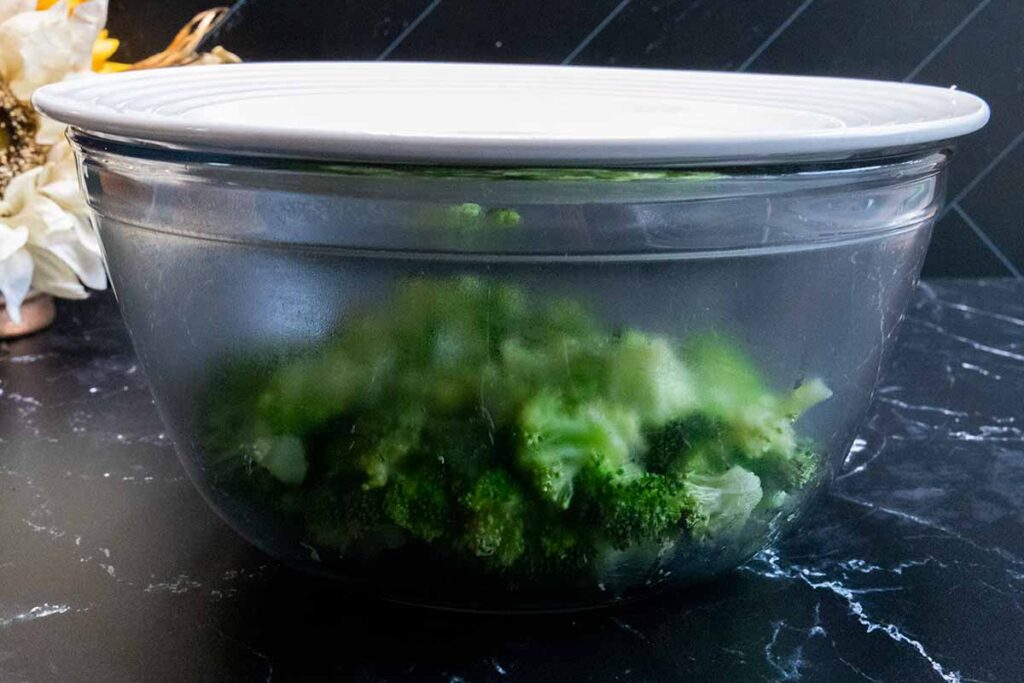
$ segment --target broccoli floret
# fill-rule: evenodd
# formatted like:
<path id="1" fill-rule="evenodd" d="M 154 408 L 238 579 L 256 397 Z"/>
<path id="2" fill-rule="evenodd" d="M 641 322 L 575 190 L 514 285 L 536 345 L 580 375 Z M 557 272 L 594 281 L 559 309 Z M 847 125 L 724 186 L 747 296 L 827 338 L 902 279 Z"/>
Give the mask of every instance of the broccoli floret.
<path id="1" fill-rule="evenodd" d="M 574 479 L 584 466 L 605 472 L 609 476 L 623 476 L 639 470 L 631 455 L 643 442 L 635 414 L 598 403 L 570 406 L 555 393 L 544 392 L 527 402 L 520 415 L 519 428 L 521 439 L 517 463 L 533 483 L 540 495 L 563 509 L 568 507 L 572 499 Z"/>
<path id="2" fill-rule="evenodd" d="M 694 511 L 690 521 L 692 532 L 698 538 L 738 533 L 744 526 L 763 495 L 760 478 L 737 465 L 722 474 L 704 474 L 696 473 L 688 475 L 685 482 L 685 490 L 691 498 Z"/>
<path id="3" fill-rule="evenodd" d="M 606 344 L 607 335 L 600 327 L 594 317 L 576 300 L 561 298 L 553 301 L 535 314 L 529 326 L 519 332 L 526 338 L 546 345 L 571 341 L 580 348 L 590 350 L 590 347 L 599 348 Z"/>
<path id="4" fill-rule="evenodd" d="M 367 491 L 358 486 L 346 486 L 343 482 L 327 480 L 307 493 L 304 508 L 308 538 L 311 542 L 345 552 L 357 541 L 387 522 L 383 509 L 384 494 L 379 490 Z"/>
<path id="5" fill-rule="evenodd" d="M 453 513 L 453 505 L 444 479 L 439 471 L 433 468 L 422 468 L 394 478 L 387 487 L 384 497 L 384 510 L 388 518 L 398 526 L 410 532 L 414 537 L 430 542 L 450 532 Z"/>
<path id="6" fill-rule="evenodd" d="M 483 214 L 483 209 L 479 204 L 473 203 L 464 203 L 444 208 L 442 223 L 448 226 L 455 227 L 475 227 Z"/>
<path id="7" fill-rule="evenodd" d="M 504 379 L 502 383 L 512 400 L 520 404 L 543 389 L 557 389 L 569 399 L 580 401 L 602 397 L 610 346 L 608 337 L 597 330 L 592 319 L 578 304 L 564 300 L 556 300 L 539 314 L 526 318 L 519 327 L 510 331 L 500 343 L 500 370 Z"/>
<path id="8" fill-rule="evenodd" d="M 800 384 L 786 397 L 782 399 L 779 405 L 780 414 L 793 422 L 810 408 L 830 398 L 833 392 L 818 378 L 814 378 L 809 381 Z"/>
<path id="9" fill-rule="evenodd" d="M 522 219 L 518 211 L 510 208 L 492 208 L 485 210 L 481 205 L 474 203 L 466 203 L 447 207 L 442 210 L 436 222 L 442 227 L 458 229 L 473 229 L 483 227 L 513 227 L 519 224 Z"/>
<path id="10" fill-rule="evenodd" d="M 298 359 L 287 363 L 276 372 L 258 398 L 259 417 L 273 433 L 282 434 L 301 435 L 321 424 L 349 410 L 364 387 L 364 374 L 362 370 L 344 359 L 331 356 L 323 358 Z"/>
<path id="11" fill-rule="evenodd" d="M 584 512 L 588 519 L 616 549 L 624 549 L 634 544 L 663 539 L 681 531 L 681 523 L 685 518 L 691 503 L 691 499 L 681 478 L 662 474 L 644 473 L 631 478 L 612 478 L 588 472 L 581 477 L 580 495 Z"/>
<path id="12" fill-rule="evenodd" d="M 560 366 L 547 348 L 538 348 L 517 337 L 511 337 L 502 341 L 499 352 L 501 366 L 500 371 L 508 390 L 511 394 L 512 403 L 517 405 L 543 387 L 554 385 L 563 371 L 564 365 Z"/>
<path id="13" fill-rule="evenodd" d="M 289 435 L 276 437 L 263 437 L 256 440 L 253 445 L 251 454 L 253 461 L 262 466 L 276 478 L 284 484 L 295 485 L 301 484 L 305 477 L 308 467 L 302 441 L 297 437 Z"/>
<path id="14" fill-rule="evenodd" d="M 363 416 L 352 425 L 352 439 L 349 453 L 341 453 L 338 457 L 354 457 L 358 467 L 365 475 L 364 488 L 378 488 L 384 486 L 408 455 L 419 446 L 425 419 L 424 412 L 417 410 L 410 410 L 394 415 L 383 413 Z"/>
<path id="15" fill-rule="evenodd" d="M 746 459 L 743 464 L 758 475 L 767 489 L 785 491 L 797 491 L 812 481 L 820 470 L 818 455 L 806 445 L 798 445 L 790 452 L 780 452 L 770 453 L 764 457 Z"/>
<path id="16" fill-rule="evenodd" d="M 781 399 L 769 391 L 754 368 L 736 351 L 717 339 L 706 339 L 693 345 L 690 354 L 701 389 L 701 408 L 728 423 L 732 441 L 737 449 L 750 458 L 757 458 L 769 454 L 787 454 L 796 450 L 796 439 L 792 424 L 803 412 L 831 395 L 831 391 L 819 380 L 815 379 L 803 384 L 786 397 Z"/>
<path id="17" fill-rule="evenodd" d="M 730 450 L 727 426 L 722 420 L 705 413 L 696 412 L 666 424 L 663 428 L 647 431 L 648 448 L 643 459 L 647 468 L 654 472 L 681 475 L 688 469 L 726 469 Z"/>
<path id="18" fill-rule="evenodd" d="M 601 397 L 602 374 L 607 361 L 603 358 L 604 347 L 579 341 L 576 337 L 557 336 L 539 342 L 533 342 L 515 337 L 505 340 L 501 347 L 501 370 L 503 378 L 502 384 L 510 401 L 517 406 L 543 390 L 559 391 L 568 399 L 579 402 Z"/>
<path id="19" fill-rule="evenodd" d="M 794 443 L 790 448 L 749 449 L 749 433 L 738 430 L 736 424 L 702 413 L 695 413 L 647 434 L 648 449 L 644 457 L 645 466 L 652 471 L 684 475 L 688 472 L 721 473 L 738 464 L 760 477 L 764 486 L 771 490 L 794 491 L 808 484 L 819 471 L 819 455 L 807 444 Z M 788 425 L 780 423 L 787 440 L 791 438 L 792 430 Z"/>
<path id="20" fill-rule="evenodd" d="M 752 399 L 747 405 L 732 416 L 731 429 L 736 445 L 749 458 L 785 458 L 798 451 L 797 438 L 793 424 L 803 411 L 831 395 L 819 379 L 811 382 L 798 388 L 788 397 L 781 399 L 767 393 Z"/>
<path id="21" fill-rule="evenodd" d="M 486 209 L 478 203 L 465 203 L 443 206 L 432 205 L 421 210 L 420 214 L 422 224 L 426 227 L 436 229 L 444 229 L 455 231 L 459 234 L 483 228 L 498 228 L 513 227 L 519 224 L 522 219 L 519 213 L 514 209 L 497 207 Z"/>
<path id="22" fill-rule="evenodd" d="M 729 415 L 735 414 L 751 401 L 768 393 L 760 376 L 746 358 L 727 342 L 717 337 L 701 337 L 688 344 L 684 355 L 695 376 L 701 390 L 700 399 L 703 408 Z"/>
<path id="23" fill-rule="evenodd" d="M 494 208 L 488 210 L 486 214 L 486 219 L 489 224 L 500 227 L 513 227 L 517 225 L 521 222 L 522 218 L 518 211 L 508 208 Z"/>
<path id="24" fill-rule="evenodd" d="M 610 399 L 635 410 L 645 426 L 659 426 L 686 413 L 696 405 L 696 389 L 690 374 L 664 339 L 654 339 L 637 332 L 629 332 L 621 338 L 610 353 L 607 364 L 608 378 L 608 395 Z"/>
<path id="25" fill-rule="evenodd" d="M 524 532 L 524 503 L 522 491 L 510 476 L 502 470 L 492 470 L 481 477 L 462 501 L 468 516 L 464 541 L 472 554 L 497 567 L 508 567 L 521 557 L 525 547 Z"/>
<path id="26" fill-rule="evenodd" d="M 488 470 L 496 464 L 492 453 L 498 446 L 498 439 L 506 440 L 510 437 L 506 431 L 496 431 L 485 415 L 478 415 L 460 418 L 434 419 L 425 425 L 418 456 L 426 460 L 434 460 L 443 472 L 455 495 L 464 496 Z M 503 449 L 510 447 L 502 442 Z"/>
<path id="27" fill-rule="evenodd" d="M 573 574 L 585 569 L 591 564 L 598 553 L 595 543 L 595 534 L 583 526 L 565 518 L 539 514 L 528 530 L 526 549 L 520 561 L 516 566 L 521 567 L 523 572 L 528 575 Z"/>

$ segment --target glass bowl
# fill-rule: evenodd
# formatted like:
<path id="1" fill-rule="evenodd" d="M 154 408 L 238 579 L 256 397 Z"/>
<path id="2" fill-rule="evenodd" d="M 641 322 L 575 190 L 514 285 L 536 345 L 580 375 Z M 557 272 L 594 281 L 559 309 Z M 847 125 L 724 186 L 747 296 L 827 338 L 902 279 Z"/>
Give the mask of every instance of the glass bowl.
<path id="1" fill-rule="evenodd" d="M 74 131 L 72 136 L 114 289 L 159 407 L 187 473 L 215 510 L 246 539 L 291 565 L 344 580 L 398 601 L 474 610 L 559 610 L 623 601 L 725 573 L 798 524 L 806 505 L 831 481 L 850 448 L 920 270 L 943 190 L 947 151 L 939 146 L 845 161 L 660 170 L 374 166 L 166 149 Z"/>

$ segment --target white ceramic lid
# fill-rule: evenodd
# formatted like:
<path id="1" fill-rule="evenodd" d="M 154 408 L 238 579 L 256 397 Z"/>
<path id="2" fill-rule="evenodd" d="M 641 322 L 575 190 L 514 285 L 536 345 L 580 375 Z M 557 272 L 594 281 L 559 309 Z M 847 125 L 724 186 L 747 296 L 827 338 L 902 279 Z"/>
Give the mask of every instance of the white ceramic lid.
<path id="1" fill-rule="evenodd" d="M 367 162 L 483 165 L 606 166 L 647 166 L 746 163 L 781 159 L 842 158 L 870 151 L 935 143 L 969 133 L 984 125 L 990 113 L 984 100 L 954 89 L 865 80 L 730 73 L 576 67 L 423 63 L 295 62 L 187 67 L 88 77 L 43 87 L 32 98 L 37 108 L 52 118 L 90 132 L 155 143 L 222 152 Z"/>

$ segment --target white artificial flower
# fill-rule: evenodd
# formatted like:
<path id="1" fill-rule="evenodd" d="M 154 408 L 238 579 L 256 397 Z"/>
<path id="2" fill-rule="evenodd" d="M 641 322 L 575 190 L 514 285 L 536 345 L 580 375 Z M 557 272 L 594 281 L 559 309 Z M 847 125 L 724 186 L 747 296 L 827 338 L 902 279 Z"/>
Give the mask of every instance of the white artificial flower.
<path id="1" fill-rule="evenodd" d="M 65 131 L 66 127 L 62 124 L 50 118 L 37 113 L 38 126 L 35 138 L 36 143 L 44 146 L 57 145 L 61 143 L 66 143 Z"/>
<path id="2" fill-rule="evenodd" d="M 38 87 L 63 80 L 70 75 L 90 72 L 92 64 L 92 47 L 106 21 L 107 0 L 92 0 L 79 4 L 69 11 L 68 0 L 61 0 L 48 9 L 41 11 L 24 11 L 8 17 L 0 25 L 0 74 L 8 84 L 13 94 L 23 101 L 27 101 Z"/>
<path id="3" fill-rule="evenodd" d="M 0 0 L 0 24 L 14 15 L 35 10 L 36 6 L 36 0 Z"/>
<path id="4" fill-rule="evenodd" d="M 3 296 L 9 316 L 17 324 L 21 324 L 20 307 L 30 288 L 33 269 L 32 257 L 25 248 L 28 235 L 27 227 L 21 226 L 13 228 L 6 224 L 0 223 L 0 292 Z"/>
<path id="5" fill-rule="evenodd" d="M 9 317 L 20 323 L 20 306 L 31 289 L 65 298 L 86 298 L 86 288 L 105 289 L 107 281 L 98 241 L 77 177 L 73 154 L 63 134 L 64 126 L 40 116 L 36 142 L 49 147 L 45 163 L 13 177 L 0 198 L 0 289 Z M 107 0 L 85 0 L 69 10 L 68 0 L 62 0 L 46 10 L 35 11 L 35 1 L 0 0 L 0 74 L 16 97 L 27 102 L 36 88 L 46 84 L 80 76 L 91 71 L 93 45 L 106 22 Z"/>
<path id="6" fill-rule="evenodd" d="M 0 221 L 10 229 L 27 229 L 27 238 L 22 248 L 31 255 L 35 266 L 32 272 L 32 288 L 58 297 L 80 299 L 87 295 L 82 285 L 98 291 L 106 287 L 106 277 L 96 235 L 89 218 L 85 202 L 73 176 L 75 160 L 69 155 L 53 155 L 54 159 L 14 177 L 7 186 L 0 204 Z"/>
<path id="7" fill-rule="evenodd" d="M 0 291 L 4 295 L 8 312 L 13 320 L 20 321 L 20 305 L 30 288 L 62 298 L 85 298 L 88 294 L 83 286 L 101 290 L 106 288 L 106 275 L 97 238 L 75 176 L 74 160 L 65 142 L 51 149 L 46 163 L 16 176 L 9 183 L 0 202 Z"/>

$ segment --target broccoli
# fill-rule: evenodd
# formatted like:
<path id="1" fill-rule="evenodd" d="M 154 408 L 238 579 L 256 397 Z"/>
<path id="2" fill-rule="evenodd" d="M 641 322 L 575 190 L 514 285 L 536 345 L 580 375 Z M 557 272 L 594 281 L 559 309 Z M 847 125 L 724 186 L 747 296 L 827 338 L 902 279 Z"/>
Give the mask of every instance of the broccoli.
<path id="1" fill-rule="evenodd" d="M 800 385 L 788 396 L 781 399 L 766 388 L 759 375 L 749 362 L 733 349 L 719 340 L 706 338 L 693 345 L 689 355 L 702 391 L 700 402 L 708 413 L 721 419 L 728 424 L 731 437 L 742 452 L 754 458 L 770 453 L 787 455 L 797 448 L 795 433 L 791 425 L 798 416 L 814 405 L 830 397 L 832 392 L 818 379 Z"/>
<path id="2" fill-rule="evenodd" d="M 639 468 L 630 457 L 642 442 L 638 422 L 631 412 L 595 403 L 571 407 L 553 393 L 541 392 L 523 407 L 519 423 L 521 439 L 518 463 L 534 484 L 537 494 L 564 509 L 569 507 L 573 494 L 574 479 L 584 467 L 602 471 L 610 476 L 623 476 Z"/>
<path id="3" fill-rule="evenodd" d="M 363 390 L 365 378 L 361 369 L 342 357 L 324 356 L 326 357 L 301 358 L 285 364 L 276 372 L 258 398 L 258 410 L 268 427 L 276 433 L 299 435 L 343 413 L 355 397 Z"/>
<path id="4" fill-rule="evenodd" d="M 686 477 L 685 489 L 693 501 L 694 512 L 691 523 L 694 534 L 700 537 L 722 534 L 735 534 L 741 531 L 763 496 L 760 479 L 752 473 L 738 466 L 734 466 L 722 474 L 705 474 L 695 473 Z"/>
<path id="5" fill-rule="evenodd" d="M 510 567 L 522 554 L 525 548 L 524 531 L 524 503 L 523 494 L 513 479 L 504 470 L 492 470 L 482 476 L 462 501 L 468 514 L 465 541 L 470 552 L 498 567 Z"/>
<path id="6" fill-rule="evenodd" d="M 666 540 L 681 530 L 681 524 L 692 503 L 684 481 L 678 477 L 647 472 L 626 478 L 615 478 L 589 472 L 583 476 L 583 506 L 589 520 L 616 549 L 621 550 L 652 540 Z"/>
<path id="7" fill-rule="evenodd" d="M 463 203 L 454 205 L 442 206 L 431 205 L 422 211 L 421 218 L 423 225 L 429 227 L 463 231 L 476 230 L 482 228 L 505 228 L 517 226 L 522 220 L 521 216 L 516 210 L 509 208 L 491 208 L 487 209 L 476 203 Z"/>
<path id="8" fill-rule="evenodd" d="M 418 545 L 459 564 L 506 577 L 607 571 L 622 558 L 655 558 L 681 538 L 700 543 L 733 542 L 752 522 L 764 523 L 813 481 L 822 467 L 814 445 L 798 435 L 794 421 L 831 393 L 820 380 L 805 381 L 785 396 L 772 392 L 750 362 L 722 339 L 705 337 L 685 345 L 635 330 L 608 330 L 579 302 L 561 298 L 534 302 L 524 290 L 477 277 L 410 278 L 390 298 L 353 312 L 318 345 L 286 354 L 272 353 L 226 365 L 211 375 L 211 388 L 199 405 L 200 435 L 218 486 L 292 519 L 308 543 L 349 556 Z M 463 220 L 512 222 L 511 215 L 469 204 L 456 207 Z"/>
<path id="9" fill-rule="evenodd" d="M 379 490 L 365 491 L 357 487 L 344 486 L 339 481 L 326 481 L 305 493 L 302 515 L 308 534 L 308 540 L 321 546 L 334 548 L 342 552 L 347 552 L 353 544 L 379 530 L 388 521 L 383 512 L 383 493 Z"/>
<path id="10" fill-rule="evenodd" d="M 452 512 L 452 503 L 444 480 L 437 469 L 426 467 L 395 477 L 393 482 L 386 489 L 383 504 L 385 513 L 390 520 L 416 537 L 428 542 L 442 537 L 448 530 Z"/>
<path id="11" fill-rule="evenodd" d="M 489 224 L 500 227 L 512 227 L 518 225 L 522 219 L 520 214 L 516 210 L 508 208 L 494 208 L 488 210 L 485 215 Z"/>
<path id="12" fill-rule="evenodd" d="M 594 530 L 587 527 L 584 519 L 559 512 L 557 516 L 546 510 L 532 518 L 523 555 L 509 570 L 528 576 L 572 575 L 591 570 L 596 559 L 604 550 L 598 547 L 598 536 Z"/>
<path id="13" fill-rule="evenodd" d="M 351 459 L 356 463 L 356 467 L 365 474 L 364 488 L 379 488 L 387 484 L 393 472 L 419 444 L 425 416 L 419 411 L 409 411 L 396 416 L 381 412 L 363 416 L 354 422 L 350 431 L 352 438 L 350 446 L 356 455 Z"/>
<path id="14" fill-rule="evenodd" d="M 665 339 L 652 339 L 638 332 L 629 332 L 621 337 L 607 363 L 609 397 L 620 404 L 630 406 L 646 425 L 659 426 L 676 416 L 687 413 L 696 403 L 696 389 L 693 379 Z"/>
<path id="15" fill-rule="evenodd" d="M 265 437 L 259 438 L 253 443 L 252 460 L 267 469 L 270 474 L 283 483 L 293 485 L 301 484 L 307 473 L 307 464 L 303 444 L 298 437 L 290 435 L 269 438 Z"/>
<path id="16" fill-rule="evenodd" d="M 460 226 L 474 226 L 483 214 L 483 209 L 479 204 L 473 203 L 465 203 L 446 208 L 446 217 L 450 220 L 445 223 Z"/>
<path id="17" fill-rule="evenodd" d="M 805 444 L 798 444 L 793 450 L 785 453 L 773 453 L 768 456 L 755 459 L 740 459 L 747 468 L 755 472 L 761 479 L 763 484 L 783 492 L 799 490 L 811 482 L 818 473 L 818 456 L 812 448 Z"/>
<path id="18" fill-rule="evenodd" d="M 728 440 L 727 426 L 721 419 L 702 412 L 694 412 L 684 417 L 679 417 L 659 429 L 649 431 L 647 435 L 648 449 L 644 458 L 647 468 L 653 472 L 682 475 L 689 469 L 725 469 L 732 450 Z"/>
<path id="19" fill-rule="evenodd" d="M 319 171 L 328 171 L 342 176 L 365 177 L 402 178 L 414 177 L 456 179 L 460 178 L 505 181 L 510 180 L 551 183 L 556 182 L 586 182 L 619 183 L 662 181 L 669 182 L 697 182 L 714 180 L 727 177 L 722 173 L 684 169 L 617 169 L 526 167 L 512 168 L 422 166 L 371 166 L 351 164 L 317 164 L 311 166 Z M 296 169 L 306 166 L 309 162 L 291 162 Z"/>

